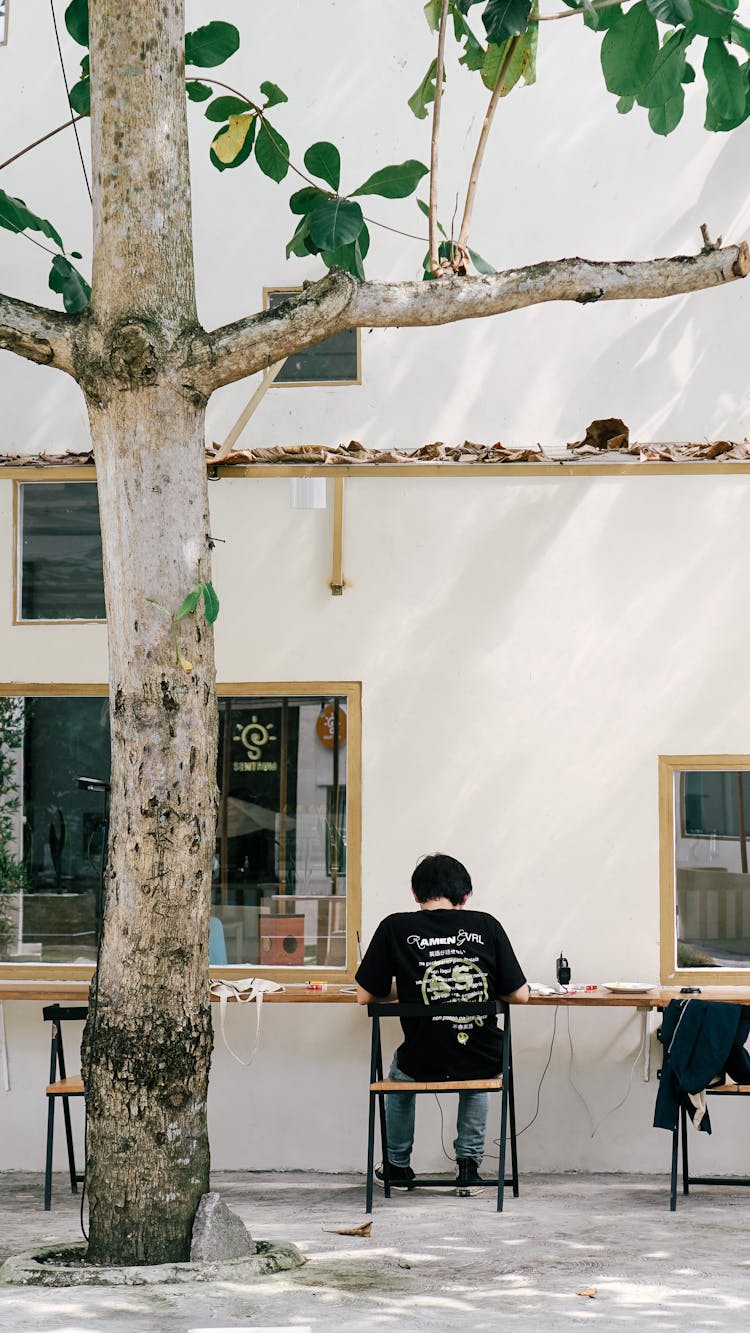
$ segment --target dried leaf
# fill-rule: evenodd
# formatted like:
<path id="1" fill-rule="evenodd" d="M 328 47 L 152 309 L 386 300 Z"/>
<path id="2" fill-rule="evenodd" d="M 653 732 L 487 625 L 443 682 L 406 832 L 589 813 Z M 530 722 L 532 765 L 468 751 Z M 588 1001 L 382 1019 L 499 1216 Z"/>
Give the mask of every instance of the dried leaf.
<path id="1" fill-rule="evenodd" d="M 594 1287 L 590 1287 L 582 1289 L 577 1292 L 578 1296 L 586 1297 L 594 1299 L 598 1293 L 598 1289 Z"/>
<path id="2" fill-rule="evenodd" d="M 575 450 L 584 446 L 590 446 L 598 450 L 627 450 L 629 445 L 629 429 L 620 418 L 597 419 L 588 426 L 583 440 L 568 445 L 568 449 Z"/>
<path id="3" fill-rule="evenodd" d="M 372 1222 L 368 1221 L 358 1226 L 346 1228 L 321 1228 L 329 1234 L 334 1234 L 346 1236 L 353 1236 L 369 1238 L 371 1234 Z"/>

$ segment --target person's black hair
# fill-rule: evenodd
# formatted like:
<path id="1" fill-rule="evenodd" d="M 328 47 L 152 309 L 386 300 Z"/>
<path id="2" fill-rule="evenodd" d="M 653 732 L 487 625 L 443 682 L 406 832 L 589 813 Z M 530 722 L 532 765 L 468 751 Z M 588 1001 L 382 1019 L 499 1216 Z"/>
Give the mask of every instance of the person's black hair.
<path id="1" fill-rule="evenodd" d="M 472 884 L 470 876 L 464 865 L 456 859 L 446 854 L 437 853 L 425 856 L 419 861 L 412 875 L 411 886 L 417 900 L 422 903 L 441 898 L 446 898 L 455 906 L 461 904 L 465 898 L 472 893 Z"/>

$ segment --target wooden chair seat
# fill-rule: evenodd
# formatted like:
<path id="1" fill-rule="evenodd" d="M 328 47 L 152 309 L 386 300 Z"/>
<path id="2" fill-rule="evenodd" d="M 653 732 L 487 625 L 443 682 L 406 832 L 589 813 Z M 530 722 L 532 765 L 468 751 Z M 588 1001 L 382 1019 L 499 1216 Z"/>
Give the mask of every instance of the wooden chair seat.
<path id="1" fill-rule="evenodd" d="M 494 1078 L 459 1081 L 460 1080 L 418 1081 L 409 1081 L 389 1079 L 382 1079 L 370 1084 L 370 1091 L 377 1093 L 409 1093 L 420 1092 L 449 1093 L 465 1091 L 501 1091 L 503 1084 L 502 1076 Z"/>
<path id="2" fill-rule="evenodd" d="M 708 1087 L 705 1091 L 711 1096 L 725 1094 L 750 1095 L 750 1085 L 737 1084 L 732 1082 Z"/>
<path id="3" fill-rule="evenodd" d="M 65 1096 L 83 1096 L 85 1091 L 82 1077 L 79 1075 L 73 1075 L 56 1081 L 47 1085 L 45 1090 L 48 1095 Z"/>

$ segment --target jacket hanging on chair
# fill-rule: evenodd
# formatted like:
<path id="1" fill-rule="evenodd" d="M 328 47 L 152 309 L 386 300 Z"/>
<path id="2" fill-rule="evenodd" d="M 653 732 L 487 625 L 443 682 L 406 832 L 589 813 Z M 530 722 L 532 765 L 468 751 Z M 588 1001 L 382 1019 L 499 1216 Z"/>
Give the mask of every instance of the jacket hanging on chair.
<path id="1" fill-rule="evenodd" d="M 737 1004 L 690 999 L 670 1001 L 664 1014 L 660 1037 L 665 1050 L 655 1108 L 654 1126 L 673 1131 L 676 1127 L 680 1105 L 685 1104 L 691 1116 L 695 1118 L 696 1104 L 689 1099 L 701 1093 L 713 1082 L 722 1082 L 726 1076 L 739 1083 L 750 1083 L 750 1056 L 743 1046 L 750 1033 L 750 1007 Z M 695 1122 L 700 1130 L 711 1134 L 710 1120 L 707 1111 Z"/>

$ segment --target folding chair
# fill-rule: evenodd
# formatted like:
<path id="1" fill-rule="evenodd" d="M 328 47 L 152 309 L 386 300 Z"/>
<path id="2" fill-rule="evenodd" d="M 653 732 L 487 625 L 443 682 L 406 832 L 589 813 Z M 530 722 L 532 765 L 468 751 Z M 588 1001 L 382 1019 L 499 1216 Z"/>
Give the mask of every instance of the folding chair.
<path id="1" fill-rule="evenodd" d="M 499 1165 L 497 1178 L 486 1180 L 487 1185 L 497 1185 L 497 1211 L 502 1211 L 505 1185 L 511 1185 L 514 1197 L 518 1197 L 519 1191 L 513 1073 L 509 1005 L 499 1000 L 478 1005 L 456 1002 L 437 1004 L 429 1006 L 429 1016 L 445 1015 L 464 1016 L 468 1013 L 483 1016 L 500 1015 L 503 1034 L 502 1074 L 498 1077 L 481 1079 L 402 1082 L 383 1077 L 380 1022 L 382 1018 L 398 1017 L 417 1018 L 428 1021 L 424 1005 L 383 1002 L 367 1004 L 367 1011 L 372 1020 L 366 1198 L 366 1213 L 372 1213 L 374 1169 L 375 1109 L 378 1103 L 383 1169 L 384 1196 L 390 1199 L 390 1186 L 385 1104 L 385 1094 L 459 1093 L 463 1091 L 484 1091 L 500 1093 Z M 446 1185 L 445 1177 L 419 1177 L 419 1186 Z M 511 1176 L 505 1177 L 506 1145 L 509 1138 L 511 1155 Z"/>
<path id="2" fill-rule="evenodd" d="M 67 1146 L 71 1192 L 77 1193 L 77 1183 L 83 1183 L 86 1174 L 77 1172 L 75 1159 L 69 1101 L 71 1097 L 85 1097 L 84 1086 L 81 1075 L 66 1076 L 62 1029 L 63 1021 L 85 1021 L 88 1011 L 86 1006 L 68 1007 L 56 1003 L 43 1007 L 43 1018 L 52 1023 L 49 1082 L 46 1087 L 48 1104 L 45 1177 L 44 1208 L 48 1212 L 51 1207 L 53 1142 L 54 1128 L 55 1104 L 58 1097 L 62 1102 Z"/>
<path id="3" fill-rule="evenodd" d="M 681 1151 L 683 1195 L 689 1195 L 691 1185 L 738 1186 L 750 1186 L 750 1177 L 727 1177 L 691 1176 L 689 1172 L 688 1151 L 688 1114 L 685 1105 L 680 1104 L 678 1120 L 673 1132 L 670 1189 L 670 1211 L 676 1211 L 677 1199 L 678 1157 L 680 1146 Z M 750 1096 L 750 1085 L 727 1083 L 704 1089 L 707 1097 L 721 1096 L 723 1099 Z"/>

